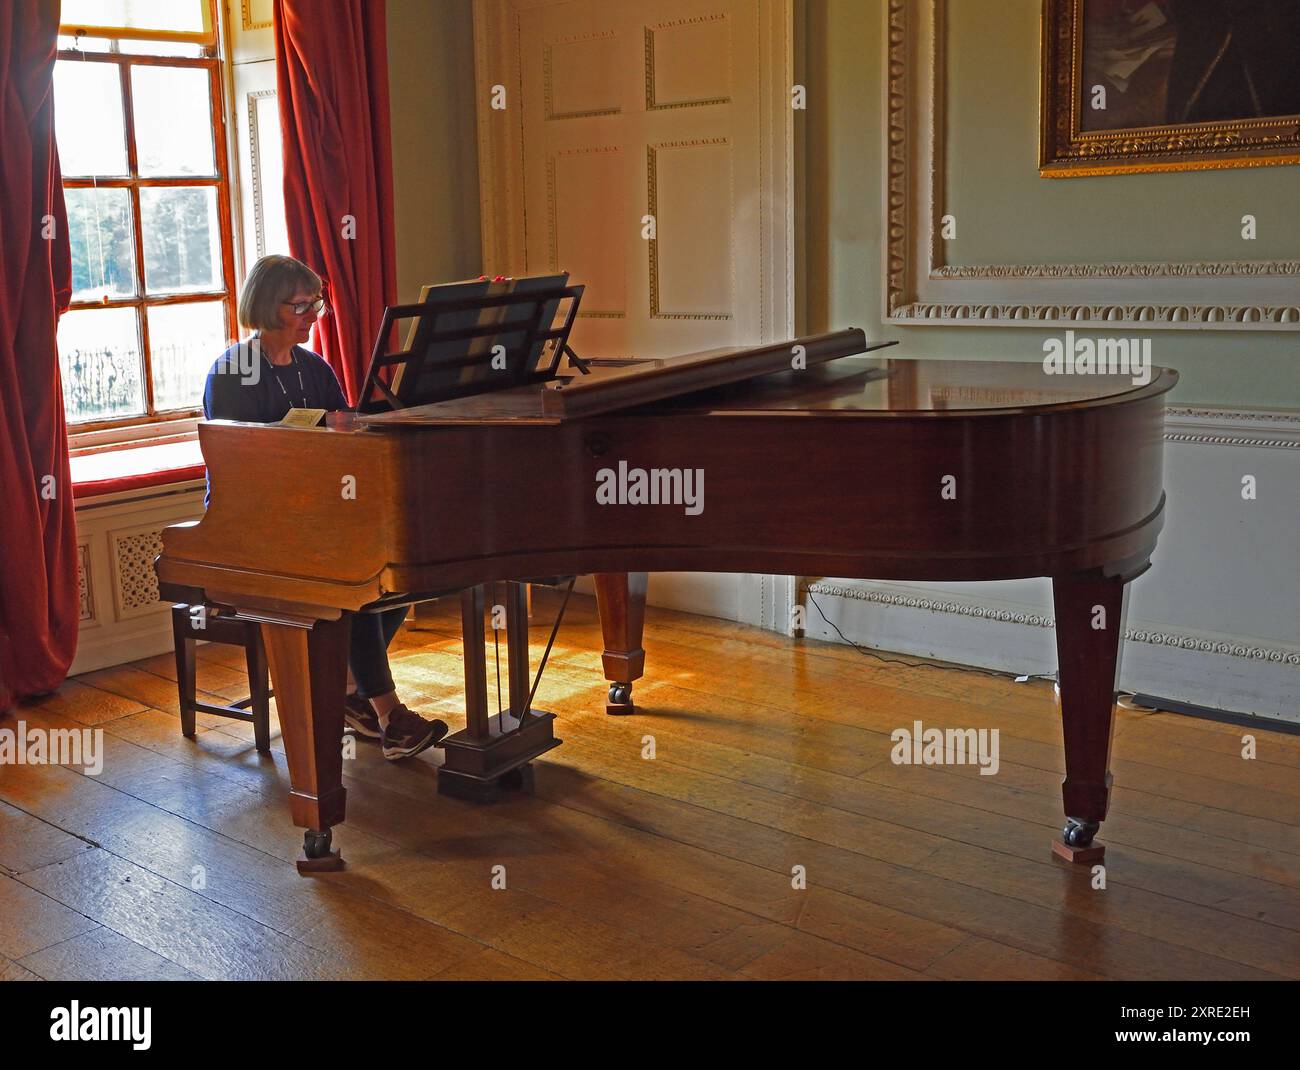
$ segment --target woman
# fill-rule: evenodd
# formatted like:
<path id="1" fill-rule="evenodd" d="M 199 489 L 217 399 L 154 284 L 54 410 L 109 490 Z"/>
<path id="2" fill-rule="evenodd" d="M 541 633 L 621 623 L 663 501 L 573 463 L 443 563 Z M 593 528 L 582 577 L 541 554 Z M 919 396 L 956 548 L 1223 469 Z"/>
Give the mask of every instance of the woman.
<path id="1" fill-rule="evenodd" d="M 321 278 L 304 263 L 287 256 L 274 255 L 260 258 L 248 274 L 238 307 L 239 322 L 254 332 L 251 338 L 230 347 L 213 365 L 206 379 L 203 408 L 205 418 L 265 423 L 279 422 L 291 408 L 342 410 L 348 407 L 335 373 L 321 357 L 303 347 L 318 316 L 326 313 Z M 349 674 L 356 688 L 346 696 L 345 721 L 359 736 L 380 741 L 385 759 L 407 758 L 440 741 L 448 729 L 444 721 L 421 718 L 398 700 L 388 662 L 387 648 L 406 616 L 406 606 L 379 613 L 357 613 L 352 616 L 349 652 Z"/>

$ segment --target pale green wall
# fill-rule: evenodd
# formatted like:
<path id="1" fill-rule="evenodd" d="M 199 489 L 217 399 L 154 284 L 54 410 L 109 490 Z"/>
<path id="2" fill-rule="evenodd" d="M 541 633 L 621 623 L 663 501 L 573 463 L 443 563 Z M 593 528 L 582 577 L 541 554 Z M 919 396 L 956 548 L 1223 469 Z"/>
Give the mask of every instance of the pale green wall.
<path id="1" fill-rule="evenodd" d="M 388 0 L 386 14 L 388 41 L 399 301 L 416 301 L 421 284 L 455 280 L 478 275 L 481 263 L 474 84 L 474 56 L 471 0 Z"/>
<path id="2" fill-rule="evenodd" d="M 1300 257 L 1300 167 L 1051 180 L 1037 176 L 1038 0 L 959 0 L 951 1 L 948 210 L 958 215 L 958 239 L 948 251 L 953 263 L 1016 263 L 1080 261 Z M 881 327 L 883 55 L 884 0 L 807 0 L 803 52 L 809 96 L 805 135 L 806 324 L 811 331 L 858 325 L 872 336 L 900 338 L 899 356 L 1041 360 L 1043 337 L 1060 331 L 1029 328 Z M 1158 331 L 1151 333 L 1154 360 L 1182 372 L 1174 403 L 1300 408 L 1300 333 Z M 1243 255 L 1239 217 L 1248 211 L 1258 217 L 1262 236 Z"/>
<path id="3" fill-rule="evenodd" d="M 1300 255 L 1300 168 L 1292 166 L 1045 180 L 1037 174 L 1039 4 L 1037 0 L 959 0 L 948 4 L 947 200 L 944 209 L 959 219 L 959 240 L 947 244 L 949 261 L 956 264 L 1135 261 L 1155 259 L 1179 261 L 1294 258 Z M 1241 218 L 1248 213 L 1257 217 L 1258 235 L 1252 242 L 1241 239 Z M 991 9 L 1006 13 L 1002 18 L 988 18 Z"/>
<path id="4" fill-rule="evenodd" d="M 1250 258 L 1300 257 L 1300 167 L 1052 180 L 1036 175 L 1039 0 L 950 0 L 949 207 L 959 218 L 959 238 L 948 251 L 953 263 L 1215 259 L 1240 257 L 1239 220 L 1247 211 L 1258 216 L 1261 237 L 1251 246 Z M 900 338 L 899 356 L 1041 360 L 1043 339 L 1055 329 L 881 327 L 883 53 L 884 0 L 804 0 L 796 21 L 809 107 L 797 117 L 803 150 L 800 273 L 804 329 L 812 331 L 856 325 L 872 336 Z M 471 0 L 388 0 L 399 285 L 403 300 L 413 300 L 421 283 L 473 276 L 480 268 Z M 1300 333 L 1152 331 L 1154 361 L 1180 369 L 1182 378 L 1171 400 L 1184 404 L 1300 408 Z"/>

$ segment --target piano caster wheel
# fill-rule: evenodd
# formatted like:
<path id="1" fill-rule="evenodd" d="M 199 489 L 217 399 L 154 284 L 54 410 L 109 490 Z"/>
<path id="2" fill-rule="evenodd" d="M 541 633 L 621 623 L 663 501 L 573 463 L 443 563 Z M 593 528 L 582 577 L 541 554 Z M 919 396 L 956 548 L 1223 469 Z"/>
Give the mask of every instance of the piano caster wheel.
<path id="1" fill-rule="evenodd" d="M 317 873 L 338 871 L 345 867 L 338 850 L 331 850 L 332 842 L 332 830 L 328 828 L 323 830 L 307 829 L 304 834 L 303 851 L 296 863 L 299 873 L 304 875 Z"/>
<path id="2" fill-rule="evenodd" d="M 1052 851 L 1053 855 L 1073 864 L 1091 865 L 1103 862 L 1105 854 L 1105 846 L 1093 842 L 1100 825 L 1097 821 L 1069 817 L 1062 831 L 1061 840 L 1052 842 Z"/>
<path id="3" fill-rule="evenodd" d="M 635 709 L 632 699 L 632 683 L 614 682 L 609 687 L 606 711 L 608 715 L 624 715 L 633 713 Z"/>
<path id="4" fill-rule="evenodd" d="M 332 838 L 332 829 L 321 830 L 309 829 L 304 834 L 304 855 L 309 859 L 317 859 L 329 856 Z"/>
<path id="5" fill-rule="evenodd" d="M 1062 832 L 1062 840 L 1068 847 L 1085 848 L 1091 845 L 1094 837 L 1100 827 L 1099 822 L 1083 820 L 1074 818 L 1067 818 L 1067 822 Z"/>

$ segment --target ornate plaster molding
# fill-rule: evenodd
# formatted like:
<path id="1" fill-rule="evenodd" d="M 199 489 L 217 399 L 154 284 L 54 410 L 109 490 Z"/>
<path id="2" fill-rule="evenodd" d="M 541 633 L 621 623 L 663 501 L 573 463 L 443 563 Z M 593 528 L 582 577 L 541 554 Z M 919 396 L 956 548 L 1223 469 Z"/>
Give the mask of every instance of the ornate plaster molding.
<path id="1" fill-rule="evenodd" d="M 944 34 L 947 0 L 887 0 L 886 23 L 885 321 L 912 325 L 1080 326 L 1107 328 L 1123 325 L 1141 329 L 1300 330 L 1300 306 L 1281 296 L 1295 292 L 1293 280 L 1300 278 L 1300 260 L 1074 264 L 950 265 L 941 263 L 940 217 L 944 179 L 945 81 Z"/>

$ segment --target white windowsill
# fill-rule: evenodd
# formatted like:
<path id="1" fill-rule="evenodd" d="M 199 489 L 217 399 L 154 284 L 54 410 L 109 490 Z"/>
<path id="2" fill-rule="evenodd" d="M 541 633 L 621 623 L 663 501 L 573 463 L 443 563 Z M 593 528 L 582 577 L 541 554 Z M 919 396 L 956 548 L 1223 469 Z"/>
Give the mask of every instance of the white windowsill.
<path id="1" fill-rule="evenodd" d="M 112 450 L 163 444 L 169 442 L 191 440 L 197 438 L 198 417 L 191 417 L 177 420 L 148 423 L 83 432 L 70 432 L 68 436 L 69 452 L 76 456 Z"/>

